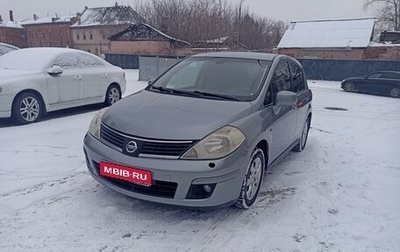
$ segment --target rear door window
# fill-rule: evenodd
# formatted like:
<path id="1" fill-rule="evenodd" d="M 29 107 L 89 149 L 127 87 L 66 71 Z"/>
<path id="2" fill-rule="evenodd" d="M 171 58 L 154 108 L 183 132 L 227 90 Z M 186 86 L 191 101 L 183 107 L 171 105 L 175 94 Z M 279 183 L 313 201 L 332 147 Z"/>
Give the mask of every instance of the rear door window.
<path id="1" fill-rule="evenodd" d="M 290 73 L 291 79 L 291 86 L 290 91 L 297 92 L 295 93 L 300 92 L 306 89 L 306 84 L 303 70 L 302 69 L 299 65 L 293 62 L 289 62 Z"/>

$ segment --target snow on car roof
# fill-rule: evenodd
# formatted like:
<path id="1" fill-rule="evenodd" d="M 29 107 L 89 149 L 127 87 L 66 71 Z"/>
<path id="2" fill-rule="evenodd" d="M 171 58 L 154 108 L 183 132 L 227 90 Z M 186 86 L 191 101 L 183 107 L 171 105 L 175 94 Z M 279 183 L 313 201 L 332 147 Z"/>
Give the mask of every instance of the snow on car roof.
<path id="1" fill-rule="evenodd" d="M 74 52 L 87 53 L 82 51 L 73 49 L 63 48 L 48 48 L 42 47 L 40 48 L 29 48 L 17 50 L 8 53 L 0 57 L 0 67 L 10 69 L 30 71 L 42 71 L 46 67 L 48 67 L 49 63 L 55 58 L 60 55 L 67 52 Z"/>

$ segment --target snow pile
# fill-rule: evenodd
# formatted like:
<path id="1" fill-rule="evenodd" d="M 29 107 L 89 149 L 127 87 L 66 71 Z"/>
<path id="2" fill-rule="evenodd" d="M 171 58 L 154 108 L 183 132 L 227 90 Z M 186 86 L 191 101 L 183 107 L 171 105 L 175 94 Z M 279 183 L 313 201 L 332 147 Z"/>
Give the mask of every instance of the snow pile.
<path id="1" fill-rule="evenodd" d="M 14 126 L 7 120 L 0 120 L 0 176 L 0 251 L 276 251 L 400 251 L 400 198 L 398 194 L 400 186 L 400 165 L 398 159 L 400 155 L 400 99 L 343 92 L 338 82 L 308 81 L 314 93 L 314 110 L 312 127 L 306 149 L 301 153 L 292 153 L 270 170 L 265 179 L 257 202 L 252 209 L 246 211 L 230 208 L 202 211 L 191 210 L 145 202 L 123 196 L 100 185 L 88 174 L 82 149 L 82 140 L 93 116 L 101 106 L 93 106 L 52 113 L 45 120 L 35 124 L 23 126 Z M 137 71 L 128 70 L 127 94 L 143 89 L 147 83 L 137 81 Z M 325 107 L 348 109 L 344 110 L 329 110 Z"/>

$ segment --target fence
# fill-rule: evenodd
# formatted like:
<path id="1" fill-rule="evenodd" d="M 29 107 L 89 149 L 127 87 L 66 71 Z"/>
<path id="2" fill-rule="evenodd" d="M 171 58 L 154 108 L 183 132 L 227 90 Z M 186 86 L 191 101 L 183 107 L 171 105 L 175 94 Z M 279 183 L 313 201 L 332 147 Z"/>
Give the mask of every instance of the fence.
<path id="1" fill-rule="evenodd" d="M 400 71 L 400 61 L 364 60 L 338 60 L 316 59 L 299 59 L 304 68 L 308 79 L 325 80 L 340 81 L 347 77 L 358 76 L 362 76 L 372 72 L 385 70 L 388 71 Z M 112 64 L 119 66 L 125 69 L 139 69 L 139 80 L 146 81 L 156 78 L 158 76 L 171 66 L 181 59 L 180 57 L 150 56 L 129 55 L 117 54 L 106 54 L 105 59 Z"/>
<path id="2" fill-rule="evenodd" d="M 154 79 L 164 72 L 166 70 L 177 62 L 181 59 L 181 57 L 177 57 L 145 56 L 140 56 L 139 59 L 139 80 L 144 81 L 148 81 Z"/>
<path id="3" fill-rule="evenodd" d="M 400 61 L 389 61 L 367 60 L 334 60 L 312 59 L 301 59 L 300 62 L 303 66 L 305 70 L 308 79 L 340 81 L 348 77 L 359 76 L 363 76 L 369 73 L 377 71 L 400 71 Z"/>
<path id="4" fill-rule="evenodd" d="M 139 55 L 116 54 L 115 54 L 105 54 L 105 60 L 110 63 L 116 66 L 118 66 L 124 69 L 139 69 Z"/>

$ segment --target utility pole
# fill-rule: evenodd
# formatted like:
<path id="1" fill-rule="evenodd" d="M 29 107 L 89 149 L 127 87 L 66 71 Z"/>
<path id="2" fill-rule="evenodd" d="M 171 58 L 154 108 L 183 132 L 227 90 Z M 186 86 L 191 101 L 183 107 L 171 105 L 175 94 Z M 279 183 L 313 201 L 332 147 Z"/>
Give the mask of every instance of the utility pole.
<path id="1" fill-rule="evenodd" d="M 238 13 L 239 11 L 238 16 L 238 26 L 237 41 L 237 51 L 239 48 L 240 41 L 239 43 L 240 38 L 240 34 L 241 20 L 242 5 L 245 0 L 240 0 L 239 8 Z"/>
<path id="2" fill-rule="evenodd" d="M 240 41 L 239 43 L 240 37 L 240 28 L 242 17 L 242 5 L 245 0 L 240 0 L 239 7 L 239 13 L 238 17 L 239 15 L 238 30 L 237 39 L 236 43 L 237 41 L 236 47 L 237 45 L 237 49 L 239 49 L 239 47 Z"/>

